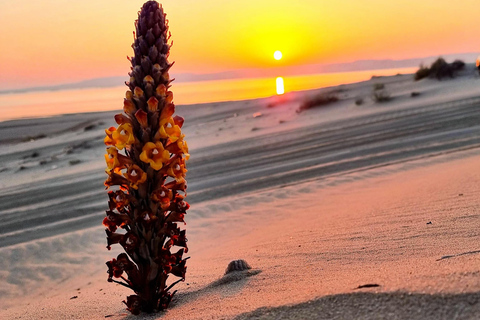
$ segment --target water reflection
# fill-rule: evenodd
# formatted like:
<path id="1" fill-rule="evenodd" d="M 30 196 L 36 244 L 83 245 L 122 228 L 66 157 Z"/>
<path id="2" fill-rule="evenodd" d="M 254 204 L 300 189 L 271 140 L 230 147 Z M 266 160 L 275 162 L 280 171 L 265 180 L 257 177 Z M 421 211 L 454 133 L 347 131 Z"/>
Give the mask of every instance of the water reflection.
<path id="1" fill-rule="evenodd" d="M 283 77 L 277 77 L 276 80 L 276 91 L 277 95 L 285 94 L 284 93 L 284 81 Z"/>
<path id="2" fill-rule="evenodd" d="M 73 89 L 61 91 L 50 91 L 7 94 L 0 94 L 0 121 L 23 117 L 34 117 L 56 115 L 63 113 L 85 112 L 114 110 L 121 111 L 123 103 L 123 97 L 127 88 L 123 85 L 118 87 L 104 88 Z M 275 92 L 271 77 L 265 78 L 249 78 L 173 83 L 173 89 L 176 105 L 252 99 L 274 96 Z M 413 66 L 412 68 L 373 70 L 312 75 L 281 77 L 276 79 L 277 96 L 281 96 L 285 90 L 285 85 L 288 92 L 298 91 L 368 80 L 374 74 L 378 76 L 387 75 L 393 75 L 399 73 L 414 73 L 418 68 Z M 279 91 L 279 81 L 282 86 L 282 91 Z"/>

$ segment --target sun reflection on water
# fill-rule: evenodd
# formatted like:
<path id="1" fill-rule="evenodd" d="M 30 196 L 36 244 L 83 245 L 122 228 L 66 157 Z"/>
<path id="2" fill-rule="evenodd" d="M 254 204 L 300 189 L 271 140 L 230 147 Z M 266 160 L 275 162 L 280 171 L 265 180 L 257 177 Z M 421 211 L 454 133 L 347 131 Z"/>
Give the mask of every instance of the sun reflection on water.
<path id="1" fill-rule="evenodd" d="M 283 77 L 277 77 L 276 80 L 276 91 L 277 95 L 279 95 L 284 94 L 285 90 L 284 89 L 284 81 Z"/>

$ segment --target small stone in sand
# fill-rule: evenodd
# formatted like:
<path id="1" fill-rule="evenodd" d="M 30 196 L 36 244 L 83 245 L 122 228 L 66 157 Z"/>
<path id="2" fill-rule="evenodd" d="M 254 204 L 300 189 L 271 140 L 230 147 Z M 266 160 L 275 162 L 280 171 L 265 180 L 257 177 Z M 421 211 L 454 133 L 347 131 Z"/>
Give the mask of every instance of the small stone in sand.
<path id="1" fill-rule="evenodd" d="M 73 159 L 69 161 L 69 164 L 72 165 L 76 165 L 80 163 L 82 161 L 77 159 Z"/>
<path id="2" fill-rule="evenodd" d="M 421 94 L 419 92 L 411 92 L 411 97 L 417 97 Z"/>
<path id="3" fill-rule="evenodd" d="M 226 274 L 236 271 L 242 271 L 246 270 L 251 269 L 251 266 L 244 260 L 232 260 L 228 265 L 225 271 L 225 275 Z"/>

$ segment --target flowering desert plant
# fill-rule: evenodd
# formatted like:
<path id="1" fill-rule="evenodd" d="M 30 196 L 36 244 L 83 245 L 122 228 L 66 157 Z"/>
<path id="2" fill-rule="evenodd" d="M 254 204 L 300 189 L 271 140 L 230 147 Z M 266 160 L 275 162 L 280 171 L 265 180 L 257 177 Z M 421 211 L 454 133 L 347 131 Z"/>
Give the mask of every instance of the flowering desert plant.
<path id="1" fill-rule="evenodd" d="M 109 209 L 103 222 L 106 227 L 108 249 L 114 244 L 120 244 L 126 252 L 106 263 L 108 267 L 108 281 L 120 284 L 133 290 L 136 294 L 128 296 L 126 301 L 127 309 L 134 314 L 138 314 L 142 311 L 149 312 L 166 309 L 176 291 L 170 292 L 171 288 L 185 277 L 187 258 L 183 258 L 183 254 L 187 252 L 185 230 L 181 230 L 177 224 L 184 221 L 184 217 L 189 206 L 185 199 L 187 185 L 185 179 L 186 170 L 185 163 L 189 156 L 187 144 L 181 131 L 184 119 L 174 115 L 173 93 L 169 90 L 172 79 L 169 76 L 169 70 L 173 64 L 167 61 L 170 50 L 168 24 L 162 7 L 155 1 L 148 1 L 143 6 L 135 23 L 136 30 L 133 44 L 134 56 L 129 59 L 132 65 L 123 109 L 124 113 L 114 115 L 118 127 L 107 128 L 104 142 L 107 146 L 106 160 L 108 177 L 105 183 L 106 187 L 116 189 L 108 192 L 109 200 Z M 167 286 L 169 274 L 181 278 Z M 120 233 L 117 228 L 123 229 Z"/>

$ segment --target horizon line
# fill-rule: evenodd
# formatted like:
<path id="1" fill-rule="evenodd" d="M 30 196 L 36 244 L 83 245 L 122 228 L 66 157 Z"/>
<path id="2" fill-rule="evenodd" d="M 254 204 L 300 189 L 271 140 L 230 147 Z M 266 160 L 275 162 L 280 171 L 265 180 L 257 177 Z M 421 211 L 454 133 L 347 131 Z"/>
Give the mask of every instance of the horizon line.
<path id="1" fill-rule="evenodd" d="M 417 67 L 426 60 L 432 60 L 442 57 L 448 59 L 453 59 L 460 56 L 472 58 L 473 64 L 478 53 L 469 52 L 465 53 L 448 54 L 396 60 L 394 59 L 366 59 L 330 64 L 317 64 L 297 66 L 288 66 L 260 69 L 247 68 L 243 69 L 230 70 L 212 73 L 180 73 L 174 76 L 176 83 L 196 82 L 237 79 L 271 77 L 283 72 L 284 76 L 298 76 L 303 75 L 337 73 L 374 70 Z M 120 86 L 124 84 L 128 79 L 128 75 L 123 76 L 111 76 L 87 79 L 75 82 L 62 83 L 54 85 L 27 87 L 4 90 L 0 90 L 0 95 L 26 93 L 40 91 L 57 91 L 77 89 L 96 88 L 106 88 Z"/>

